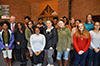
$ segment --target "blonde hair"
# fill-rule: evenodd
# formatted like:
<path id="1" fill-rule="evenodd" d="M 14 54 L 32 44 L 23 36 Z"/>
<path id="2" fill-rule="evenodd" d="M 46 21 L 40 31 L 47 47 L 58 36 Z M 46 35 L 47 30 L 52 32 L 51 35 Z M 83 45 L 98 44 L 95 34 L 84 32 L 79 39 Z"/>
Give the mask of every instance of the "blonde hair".
<path id="1" fill-rule="evenodd" d="M 86 29 L 84 24 L 83 23 L 79 23 L 82 24 L 84 27 L 82 35 L 81 32 L 79 29 L 79 25 L 78 24 L 76 35 L 76 37 L 82 37 L 89 38 L 89 33 Z"/>

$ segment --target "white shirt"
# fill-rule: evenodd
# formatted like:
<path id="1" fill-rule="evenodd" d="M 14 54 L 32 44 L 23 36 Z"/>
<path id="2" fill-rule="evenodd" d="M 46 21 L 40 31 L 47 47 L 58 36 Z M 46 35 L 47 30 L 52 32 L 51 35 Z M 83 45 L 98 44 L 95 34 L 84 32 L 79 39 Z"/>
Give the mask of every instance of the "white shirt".
<path id="1" fill-rule="evenodd" d="M 15 24 L 16 23 L 11 24 L 13 23 L 10 23 L 11 27 L 10 27 L 12 31 L 12 25 L 14 28 Z"/>

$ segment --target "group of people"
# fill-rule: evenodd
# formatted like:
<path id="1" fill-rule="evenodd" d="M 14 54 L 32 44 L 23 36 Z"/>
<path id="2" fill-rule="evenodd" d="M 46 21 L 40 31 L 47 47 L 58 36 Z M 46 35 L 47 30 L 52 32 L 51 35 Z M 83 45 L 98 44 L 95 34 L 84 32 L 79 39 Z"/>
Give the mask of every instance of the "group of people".
<path id="1" fill-rule="evenodd" d="M 68 20 L 67 16 L 66 18 L 65 16 L 59 19 L 57 18 L 59 17 L 54 17 L 53 20 L 50 20 L 50 19 L 46 21 L 46 25 L 43 21 L 43 18 L 38 18 L 38 22 L 39 23 L 35 24 L 34 23 L 29 16 L 24 17 L 25 22 L 16 22 L 15 24 L 15 19 L 17 19 L 13 16 L 11 16 L 10 20 L 11 24 L 7 21 L 0 22 L 3 29 L 0 32 L 0 49 L 2 50 L 3 56 L 7 66 L 12 66 L 12 59 L 15 54 L 15 56 L 17 61 L 21 61 L 20 62 L 21 65 L 25 65 L 27 64 L 26 62 L 29 55 L 32 65 L 33 66 L 43 66 L 44 56 L 46 57 L 47 61 L 47 66 L 54 66 L 54 63 L 56 60 L 57 59 L 59 66 L 67 66 L 68 64 L 68 62 L 70 62 L 70 66 L 74 63 L 74 66 L 79 66 L 77 65 L 84 66 L 99 66 L 98 62 L 100 62 L 99 58 L 100 56 L 100 23 L 97 21 L 94 22 L 92 19 L 92 15 L 90 14 L 89 13 L 86 17 L 86 22 L 81 22 L 81 20 L 80 19 L 76 19 L 72 17 L 71 20 Z M 64 57 L 62 58 L 62 55 Z"/>

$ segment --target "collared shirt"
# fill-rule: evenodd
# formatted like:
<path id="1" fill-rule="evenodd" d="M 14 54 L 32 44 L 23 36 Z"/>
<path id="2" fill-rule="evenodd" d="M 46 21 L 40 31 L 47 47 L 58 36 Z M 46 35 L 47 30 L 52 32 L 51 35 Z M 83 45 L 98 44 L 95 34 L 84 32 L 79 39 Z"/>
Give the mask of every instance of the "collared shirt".
<path id="1" fill-rule="evenodd" d="M 16 23 L 11 24 L 13 23 L 10 23 L 11 27 L 11 30 L 13 30 L 12 25 L 14 28 L 15 24 Z"/>

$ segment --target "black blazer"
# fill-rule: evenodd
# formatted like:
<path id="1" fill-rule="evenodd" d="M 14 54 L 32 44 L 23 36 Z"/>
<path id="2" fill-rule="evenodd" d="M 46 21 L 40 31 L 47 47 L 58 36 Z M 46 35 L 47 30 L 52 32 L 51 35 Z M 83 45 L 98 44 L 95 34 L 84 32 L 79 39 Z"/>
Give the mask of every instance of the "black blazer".
<path id="1" fill-rule="evenodd" d="M 18 49 L 22 48 L 26 48 L 27 46 L 27 41 L 25 37 L 25 32 L 21 33 L 20 31 L 16 31 L 18 32 L 14 32 L 15 42 L 15 47 Z M 17 42 L 20 42 L 20 45 L 17 44 Z"/>
<path id="2" fill-rule="evenodd" d="M 56 45 L 58 41 L 58 35 L 57 30 L 58 29 L 54 28 L 50 31 L 52 32 L 46 32 L 45 30 L 44 34 L 46 38 L 46 44 L 45 49 L 50 49 L 48 48 L 53 47 L 53 49 L 56 49 Z"/>

